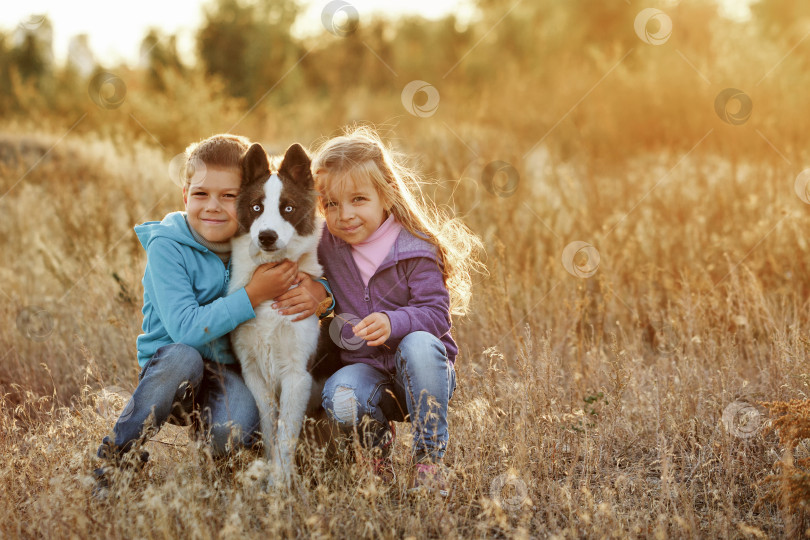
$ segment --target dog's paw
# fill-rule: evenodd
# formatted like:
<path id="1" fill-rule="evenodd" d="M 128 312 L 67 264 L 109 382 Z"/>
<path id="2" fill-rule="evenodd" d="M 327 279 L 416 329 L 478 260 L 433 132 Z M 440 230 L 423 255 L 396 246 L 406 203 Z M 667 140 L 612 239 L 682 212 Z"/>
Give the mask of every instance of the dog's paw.
<path id="1" fill-rule="evenodd" d="M 277 491 L 281 491 L 290 487 L 292 479 L 290 475 L 285 473 L 285 468 L 279 463 L 273 463 L 270 467 L 270 473 L 268 477 L 270 486 L 269 489 Z"/>
<path id="2" fill-rule="evenodd" d="M 267 483 L 272 477 L 270 464 L 266 461 L 262 459 L 257 459 L 245 470 L 237 474 L 237 478 L 244 488 L 261 489 L 266 490 Z"/>

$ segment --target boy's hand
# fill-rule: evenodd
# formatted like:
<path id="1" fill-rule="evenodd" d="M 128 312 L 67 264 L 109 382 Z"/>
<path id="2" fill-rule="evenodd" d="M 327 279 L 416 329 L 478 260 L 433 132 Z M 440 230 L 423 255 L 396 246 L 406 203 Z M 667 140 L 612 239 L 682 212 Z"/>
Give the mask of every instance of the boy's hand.
<path id="1" fill-rule="evenodd" d="M 391 326 L 390 321 L 387 315 L 383 313 L 376 312 L 367 316 L 352 329 L 355 335 L 367 341 L 369 346 L 378 346 L 383 344 L 390 337 L 391 331 Z"/>
<path id="2" fill-rule="evenodd" d="M 285 315 L 290 315 L 301 314 L 292 321 L 292 322 L 303 320 L 315 314 L 318 306 L 327 296 L 326 290 L 322 284 L 313 280 L 308 274 L 301 272 L 297 273 L 298 286 L 275 298 L 275 302 L 271 305 L 274 309 L 278 309 L 280 314 Z"/>
<path id="3" fill-rule="evenodd" d="M 266 263 L 259 266 L 254 272 L 250 281 L 245 288 L 253 307 L 255 308 L 264 301 L 271 300 L 287 291 L 296 282 L 298 271 L 298 267 L 296 262 L 285 260 L 280 263 Z"/>

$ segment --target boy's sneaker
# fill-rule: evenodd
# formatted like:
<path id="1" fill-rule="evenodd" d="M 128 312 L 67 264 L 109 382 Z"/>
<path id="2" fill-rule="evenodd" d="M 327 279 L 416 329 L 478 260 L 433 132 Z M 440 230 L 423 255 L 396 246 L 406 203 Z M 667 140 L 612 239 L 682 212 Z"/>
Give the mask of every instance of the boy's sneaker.
<path id="1" fill-rule="evenodd" d="M 411 482 L 411 486 L 408 492 L 412 494 L 436 494 L 442 497 L 448 497 L 451 492 L 451 471 L 441 463 L 416 463 L 413 477 Z"/>
<path id="2" fill-rule="evenodd" d="M 143 450 L 134 455 L 115 459 L 110 459 L 110 455 L 105 455 L 103 458 L 106 464 L 94 470 L 93 475 L 95 479 L 95 484 L 92 490 L 91 494 L 93 498 L 99 501 L 104 501 L 108 499 L 112 482 L 112 477 L 118 470 L 132 469 L 139 472 L 144 466 L 148 460 L 149 453 Z"/>
<path id="3" fill-rule="evenodd" d="M 107 500 L 109 496 L 109 492 L 111 483 L 110 476 L 113 472 L 112 467 L 108 466 L 106 467 L 102 467 L 96 468 L 93 472 L 93 476 L 95 480 L 94 486 L 91 492 L 93 499 L 102 502 Z"/>

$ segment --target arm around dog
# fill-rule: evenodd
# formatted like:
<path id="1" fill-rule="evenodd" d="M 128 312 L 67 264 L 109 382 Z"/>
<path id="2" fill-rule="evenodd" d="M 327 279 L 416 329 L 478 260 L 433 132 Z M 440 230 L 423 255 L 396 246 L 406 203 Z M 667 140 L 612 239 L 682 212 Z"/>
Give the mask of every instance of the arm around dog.
<path id="1" fill-rule="evenodd" d="M 240 324 L 255 317 L 249 296 L 244 288 L 238 290 L 227 296 L 220 297 L 205 305 L 199 305 L 183 256 L 174 241 L 166 238 L 155 238 L 150 244 L 147 250 L 147 263 L 143 281 L 144 288 L 151 299 L 159 317 L 173 342 L 199 347 L 230 332 Z"/>
<path id="2" fill-rule="evenodd" d="M 297 280 L 298 286 L 287 291 L 274 299 L 275 301 L 272 307 L 279 310 L 279 313 L 283 315 L 299 315 L 292 321 L 295 322 L 305 319 L 316 313 L 319 306 L 322 302 L 328 298 L 332 299 L 324 283 L 303 272 L 299 272 Z"/>

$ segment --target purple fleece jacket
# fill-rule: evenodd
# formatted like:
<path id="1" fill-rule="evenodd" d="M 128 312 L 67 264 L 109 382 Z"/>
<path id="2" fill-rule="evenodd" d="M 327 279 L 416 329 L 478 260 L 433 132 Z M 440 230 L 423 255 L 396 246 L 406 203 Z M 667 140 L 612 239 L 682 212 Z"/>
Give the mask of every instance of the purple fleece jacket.
<path id="1" fill-rule="evenodd" d="M 436 247 L 428 241 L 416 237 L 403 228 L 395 241 L 391 250 L 365 286 L 352 256 L 350 244 L 332 235 L 325 226 L 318 250 L 318 256 L 335 297 L 335 315 L 353 324 L 343 324 L 342 333 L 341 359 L 344 364 L 364 363 L 390 373 L 396 370 L 394 356 L 401 340 L 411 332 L 425 331 L 439 338 L 445 346 L 450 364 L 454 363 L 458 350 L 450 332 L 449 294 L 444 282 Z M 352 326 L 373 312 L 384 312 L 391 321 L 391 335 L 385 344 L 375 347 L 368 346 L 352 334 Z"/>

